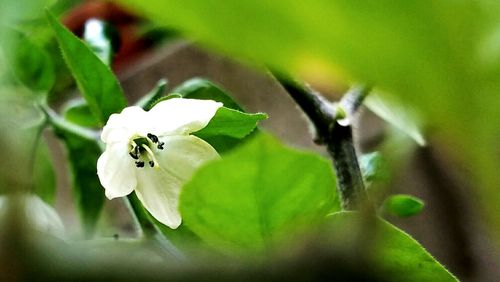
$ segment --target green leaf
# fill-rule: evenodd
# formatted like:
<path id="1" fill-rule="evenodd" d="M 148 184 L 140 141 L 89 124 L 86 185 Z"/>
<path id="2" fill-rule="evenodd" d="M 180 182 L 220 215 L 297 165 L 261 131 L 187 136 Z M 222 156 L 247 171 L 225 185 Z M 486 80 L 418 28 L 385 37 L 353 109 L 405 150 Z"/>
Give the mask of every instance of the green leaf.
<path id="1" fill-rule="evenodd" d="M 247 137 L 248 138 L 242 139 L 226 136 L 217 136 L 203 137 L 203 139 L 211 145 L 218 153 L 223 155 L 229 152 L 233 149 L 245 143 L 250 139 L 251 139 L 253 135 L 257 135 L 258 131 L 256 130 Z M 193 135 L 198 135 L 195 133 L 193 133 Z"/>
<path id="2" fill-rule="evenodd" d="M 384 280 L 391 281 L 406 281 L 410 282 L 431 281 L 441 282 L 450 281 L 459 281 L 450 272 L 437 261 L 414 239 L 403 231 L 382 219 L 374 218 L 375 222 L 371 226 L 369 237 L 371 239 L 370 243 L 372 260 L 378 268 L 376 270 Z M 354 212 L 339 212 L 331 215 L 331 228 L 333 233 L 342 233 L 351 243 L 353 237 L 352 232 L 359 231 L 367 231 L 366 227 L 367 219 L 362 218 L 361 215 Z"/>
<path id="3" fill-rule="evenodd" d="M 160 97 L 158 99 L 150 101 L 150 106 L 148 107 L 149 109 L 153 107 L 157 104 L 163 101 L 164 101 L 175 98 L 182 98 L 182 95 L 176 93 L 172 93 L 166 96 Z"/>
<path id="4" fill-rule="evenodd" d="M 50 153 L 47 144 L 43 140 L 39 140 L 37 145 L 35 157 L 33 167 L 34 169 L 33 174 L 33 178 L 34 192 L 45 202 L 50 204 L 54 204 L 56 193 L 56 182 L 54 169 Z"/>
<path id="5" fill-rule="evenodd" d="M 458 166 L 469 167 L 483 214 L 494 228 L 500 239 L 500 210 L 495 207 L 500 202 L 498 160 L 500 117 L 498 93 L 500 93 L 500 41 L 498 36 L 500 28 L 500 1 L 458 1 L 440 0 L 398 1 L 384 0 L 378 1 L 326 0 L 299 1 L 278 0 L 272 1 L 214 1 L 192 0 L 151 1 L 121 0 L 160 24 L 176 28 L 201 43 L 240 58 L 306 77 L 321 77 L 333 81 L 342 77 L 372 84 L 390 95 L 400 97 L 404 104 L 413 106 L 423 114 L 421 121 L 433 128 L 433 140 L 444 143 L 453 157 L 461 162 Z"/>
<path id="6" fill-rule="evenodd" d="M 147 110 L 151 109 L 151 108 L 155 103 L 155 102 L 163 96 L 165 92 L 168 82 L 166 79 L 160 79 L 157 83 L 155 87 L 148 93 L 142 97 L 139 101 L 137 101 L 135 105 Z"/>
<path id="7" fill-rule="evenodd" d="M 94 54 L 90 48 L 67 29 L 61 25 L 57 19 L 47 10 L 47 17 L 56 37 L 65 60 L 76 81 L 81 92 L 88 104 L 92 112 L 102 125 L 107 121 L 110 115 L 121 111 L 127 104 L 120 86 L 116 78 L 108 66 L 107 66 Z"/>
<path id="8" fill-rule="evenodd" d="M 398 194 L 400 195 L 391 195 L 384 201 L 383 206 L 384 211 L 395 216 L 404 217 L 410 217 L 419 214 L 423 210 L 424 206 L 424 202 L 420 199 L 410 195 Z"/>
<path id="9" fill-rule="evenodd" d="M 64 118 L 68 121 L 75 124 L 79 125 L 79 126 L 96 128 L 99 127 L 99 122 L 96 118 L 92 113 L 87 103 L 83 100 L 75 100 L 68 103 L 65 107 L 63 111 Z"/>
<path id="10" fill-rule="evenodd" d="M 382 96 L 377 93 L 372 93 L 366 97 L 364 103 L 372 112 L 409 136 L 421 146 L 425 146 L 426 142 L 421 132 L 417 115 L 414 110 L 408 106 L 403 106 L 399 98 L 388 96 Z"/>
<path id="11" fill-rule="evenodd" d="M 2 40 L 1 45 L 4 52 L 5 60 L 13 74 L 21 83 L 33 91 L 46 94 L 53 86 L 55 79 L 55 72 L 53 64 L 47 52 L 32 42 L 22 33 L 12 29 L 6 29 L 5 39 Z"/>
<path id="12" fill-rule="evenodd" d="M 172 92 L 181 94 L 185 98 L 199 99 L 206 100 L 214 100 L 220 102 L 222 102 L 225 107 L 240 111 L 244 111 L 226 92 L 216 85 L 210 81 L 205 79 L 199 78 L 195 78 L 187 81 L 175 88 Z"/>
<path id="13" fill-rule="evenodd" d="M 267 118 L 267 115 L 262 113 L 250 114 L 245 113 L 225 107 L 220 107 L 207 126 L 201 130 L 195 133 L 195 135 L 203 139 L 214 136 L 227 136 L 237 138 L 243 138 L 250 134 L 257 126 L 258 122 Z"/>
<path id="14" fill-rule="evenodd" d="M 73 195 L 79 212 L 80 218 L 86 237 L 92 236 L 98 219 L 104 203 L 104 189 L 100 184 L 97 174 L 96 168 L 97 160 L 102 151 L 94 140 L 85 139 L 75 134 L 65 130 L 61 127 L 55 127 L 56 133 L 63 141 L 66 147 L 72 176 L 72 181 Z"/>
<path id="15" fill-rule="evenodd" d="M 201 99 L 208 99 L 217 101 L 223 103 L 224 107 L 219 109 L 214 117 L 206 127 L 194 134 L 210 143 L 219 153 L 224 153 L 243 143 L 242 138 L 246 137 L 256 129 L 258 121 L 265 119 L 268 116 L 262 113 L 251 114 L 245 113 L 243 109 L 233 100 L 229 94 L 210 81 L 200 78 L 194 78 L 185 82 L 174 89 L 172 93 L 181 94 L 184 98 Z"/>
<path id="16" fill-rule="evenodd" d="M 262 250 L 272 242 L 288 238 L 300 230 L 312 227 L 316 223 L 321 222 L 328 213 L 339 210 L 340 206 L 336 194 L 335 178 L 329 161 L 313 153 L 299 151 L 286 147 L 270 136 L 261 133 L 243 146 L 226 155 L 223 159 L 212 162 L 201 168 L 184 187 L 180 199 L 180 209 L 185 225 L 209 245 L 225 251 Z"/>
<path id="17" fill-rule="evenodd" d="M 386 182 L 389 178 L 389 169 L 388 165 L 382 156 L 379 152 L 374 152 L 372 153 L 364 154 L 359 157 L 359 163 L 365 183 L 370 184 L 374 182 Z"/>

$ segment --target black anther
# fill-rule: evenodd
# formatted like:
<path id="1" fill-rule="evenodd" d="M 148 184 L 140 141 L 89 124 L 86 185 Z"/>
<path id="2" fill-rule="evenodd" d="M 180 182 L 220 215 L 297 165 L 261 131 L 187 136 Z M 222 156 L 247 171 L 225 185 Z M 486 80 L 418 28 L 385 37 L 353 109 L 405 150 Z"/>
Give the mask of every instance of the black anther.
<path id="1" fill-rule="evenodd" d="M 157 146 L 158 149 L 163 150 L 164 149 L 163 145 L 166 143 L 163 142 L 159 142 L 159 144 Z"/>
<path id="2" fill-rule="evenodd" d="M 145 163 L 142 161 L 136 161 L 135 163 L 137 167 L 141 168 L 144 167 Z"/>
<path id="3" fill-rule="evenodd" d="M 149 165 L 152 167 L 154 167 L 154 161 L 149 161 Z"/>
<path id="4" fill-rule="evenodd" d="M 158 142 L 158 138 L 157 136 L 150 133 L 148 133 L 147 136 L 153 143 L 157 143 Z"/>
<path id="5" fill-rule="evenodd" d="M 132 158 L 137 160 L 138 159 L 139 159 L 137 155 L 131 152 L 129 152 L 129 154 Z"/>

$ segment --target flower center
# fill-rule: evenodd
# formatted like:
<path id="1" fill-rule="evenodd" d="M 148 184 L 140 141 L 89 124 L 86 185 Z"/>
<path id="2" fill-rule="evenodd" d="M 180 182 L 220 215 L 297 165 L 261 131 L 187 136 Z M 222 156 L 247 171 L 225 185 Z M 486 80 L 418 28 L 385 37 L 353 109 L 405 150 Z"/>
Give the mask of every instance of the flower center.
<path id="1" fill-rule="evenodd" d="M 155 147 L 153 146 L 156 145 L 157 149 L 162 150 L 164 149 L 164 142 L 160 142 L 157 136 L 148 132 L 147 137 L 139 136 L 131 140 L 130 144 L 131 148 L 129 154 L 135 161 L 136 166 L 142 169 L 147 161 L 150 167 L 159 168 L 159 164 L 156 159 L 151 147 Z"/>

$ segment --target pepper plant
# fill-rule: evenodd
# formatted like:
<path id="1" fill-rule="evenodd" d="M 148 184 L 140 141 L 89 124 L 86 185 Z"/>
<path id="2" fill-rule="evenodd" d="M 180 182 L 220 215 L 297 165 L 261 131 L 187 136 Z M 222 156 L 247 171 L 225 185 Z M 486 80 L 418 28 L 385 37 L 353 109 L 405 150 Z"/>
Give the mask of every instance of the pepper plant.
<path id="1" fill-rule="evenodd" d="M 499 199 L 494 187 L 498 181 L 498 124 L 499 57 L 498 22 L 495 12 L 500 6 L 489 1 L 425 1 L 360 3 L 356 1 L 311 1 L 306 5 L 299 1 L 145 1 L 123 0 L 123 5 L 143 15 L 156 25 L 176 28 L 183 36 L 249 65 L 284 89 L 311 124 L 313 141 L 325 149 L 325 155 L 289 146 L 258 125 L 272 115 L 248 112 L 224 88 L 204 78 L 192 78 L 173 88 L 165 77 L 133 104 L 129 101 L 111 67 L 116 48 L 110 23 L 97 19 L 88 20 L 81 40 L 62 24 L 58 15 L 65 5 L 58 3 L 31 4 L 32 10 L 14 10 L 15 3 L 7 0 L 0 36 L 2 51 L 0 75 L 2 107 L 1 138 L 6 150 L 2 163 L 0 210 L 2 228 L 1 239 L 12 248 L 1 253 L 0 260 L 13 260 L 18 267 L 5 269 L 5 278 L 68 280 L 138 280 L 245 280 L 454 281 L 459 280 L 407 233 L 384 219 L 388 216 L 411 217 L 426 209 L 423 201 L 412 195 L 390 195 L 380 200 L 373 186 L 389 178 L 382 153 L 359 154 L 353 129 L 360 108 L 366 107 L 423 147 L 427 144 L 422 124 L 433 124 L 441 137 L 452 139 L 457 161 L 470 164 L 471 177 L 477 181 L 477 193 L 494 238 L 497 233 L 498 212 L 492 208 Z M 82 230 L 77 234 L 69 234 L 53 205 L 58 192 L 55 175 L 70 174 L 73 200 Z M 329 79 L 339 78 L 351 85 L 338 101 L 332 101 L 306 83 L 310 73 Z M 53 97 L 62 76 L 55 69 L 70 72 L 79 92 L 78 98 L 60 108 Z M 109 210 L 102 207 L 112 199 L 135 229 L 131 233 L 103 220 Z M 64 145 L 69 170 L 53 169 L 48 144 Z M 42 20 L 46 33 L 35 35 L 32 24 Z M 47 143 L 46 134 L 52 134 L 58 138 Z M 57 52 L 46 52 L 49 45 L 57 46 Z"/>

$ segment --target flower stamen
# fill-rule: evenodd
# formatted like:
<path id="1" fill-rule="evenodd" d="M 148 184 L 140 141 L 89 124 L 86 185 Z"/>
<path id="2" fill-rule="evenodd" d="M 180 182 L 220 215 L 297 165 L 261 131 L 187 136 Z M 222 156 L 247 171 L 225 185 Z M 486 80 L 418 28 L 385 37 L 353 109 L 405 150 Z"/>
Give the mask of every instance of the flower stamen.
<path id="1" fill-rule="evenodd" d="M 158 143 L 159 140 L 157 136 L 150 133 L 148 133 L 147 136 L 153 143 Z"/>
<path id="2" fill-rule="evenodd" d="M 157 146 L 158 149 L 162 150 L 165 148 L 163 147 L 165 143 L 163 142 L 159 142 Z"/>
<path id="3" fill-rule="evenodd" d="M 160 142 L 157 136 L 148 132 L 147 137 L 138 137 L 130 141 L 131 149 L 129 154 L 134 160 L 138 160 L 135 163 L 138 168 L 143 168 L 146 162 L 152 167 L 159 168 L 158 161 L 157 161 L 153 152 L 150 147 L 155 143 L 159 149 L 163 149 L 164 142 Z M 147 156 L 143 157 L 144 152 Z"/>
<path id="4" fill-rule="evenodd" d="M 158 168 L 159 168 L 158 162 L 155 157 L 154 154 L 148 146 L 144 144 L 141 144 L 142 148 L 148 153 L 148 158 L 149 156 L 150 161 L 149 163 L 151 167 Z M 156 163 L 157 165 L 154 164 Z"/>

